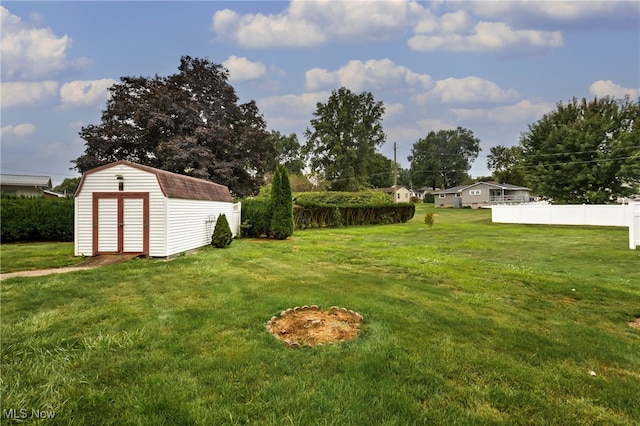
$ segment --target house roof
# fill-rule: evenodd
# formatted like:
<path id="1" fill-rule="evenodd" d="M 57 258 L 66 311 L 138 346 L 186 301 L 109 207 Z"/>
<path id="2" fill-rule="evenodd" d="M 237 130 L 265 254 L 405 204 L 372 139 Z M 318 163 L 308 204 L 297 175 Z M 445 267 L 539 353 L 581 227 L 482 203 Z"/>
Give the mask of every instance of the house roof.
<path id="1" fill-rule="evenodd" d="M 398 186 L 394 188 L 394 186 L 381 188 L 378 188 L 378 190 L 381 190 L 387 192 L 392 192 L 397 189 L 403 189 L 409 190 L 406 186 L 402 185 L 396 185 Z"/>
<path id="2" fill-rule="evenodd" d="M 43 193 L 50 196 L 60 198 L 64 198 L 65 196 L 64 194 L 58 193 L 54 191 L 50 190 L 44 190 Z"/>
<path id="3" fill-rule="evenodd" d="M 478 182 L 470 185 L 463 185 L 450 188 L 446 189 L 433 191 L 433 194 L 450 194 L 459 193 L 467 189 L 480 185 L 485 185 L 499 189 L 508 190 L 525 190 L 529 191 L 532 189 L 525 187 L 519 186 L 506 183 L 482 182 Z"/>
<path id="4" fill-rule="evenodd" d="M 163 194 L 169 198 L 189 199 L 198 200 L 232 202 L 233 199 L 227 186 L 201 179 L 170 172 L 130 162 L 124 160 L 120 160 L 88 171 L 84 173 L 76 194 L 79 194 L 84 183 L 86 175 L 121 165 L 132 167 L 155 175 Z"/>
<path id="5" fill-rule="evenodd" d="M 6 174 L 0 174 L 0 185 L 13 186 L 36 187 L 51 188 L 51 178 L 47 176 L 20 175 Z"/>

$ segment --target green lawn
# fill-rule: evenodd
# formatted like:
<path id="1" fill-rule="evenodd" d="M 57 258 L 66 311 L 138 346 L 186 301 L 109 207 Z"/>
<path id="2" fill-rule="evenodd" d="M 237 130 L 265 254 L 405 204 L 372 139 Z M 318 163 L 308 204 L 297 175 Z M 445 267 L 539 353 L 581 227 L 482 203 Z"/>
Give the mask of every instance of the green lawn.
<path id="1" fill-rule="evenodd" d="M 421 205 L 410 224 L 299 231 L 287 241 L 236 239 L 228 249 L 209 249 L 168 262 L 141 259 L 97 269 L 37 278 L 13 278 L 1 282 L 2 372 L 1 389 L 3 417 L 11 409 L 50 411 L 55 412 L 54 424 L 186 424 L 402 425 L 421 424 L 631 425 L 640 423 L 640 331 L 627 324 L 640 315 L 640 251 L 629 251 L 626 228 L 558 227 L 491 224 L 489 210 L 437 210 L 432 231 L 422 221 L 428 207 Z M 365 320 L 360 338 L 337 345 L 291 350 L 265 331 L 266 322 L 285 308 L 304 305 L 342 306 L 362 313 Z M 10 253 L 19 246 L 2 247 L 3 267 Z"/>
<path id="2" fill-rule="evenodd" d="M 72 266 L 84 260 L 82 257 L 74 257 L 73 242 L 63 243 L 37 242 L 36 243 L 3 244 L 0 250 L 0 273 L 6 273 L 18 271 L 67 267 Z"/>

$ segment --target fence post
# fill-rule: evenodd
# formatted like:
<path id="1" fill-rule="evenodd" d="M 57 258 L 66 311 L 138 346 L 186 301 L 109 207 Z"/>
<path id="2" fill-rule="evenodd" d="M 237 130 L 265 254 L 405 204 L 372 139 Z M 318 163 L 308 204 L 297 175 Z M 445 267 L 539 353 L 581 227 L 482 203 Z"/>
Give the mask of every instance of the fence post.
<path id="1" fill-rule="evenodd" d="M 640 203 L 629 203 L 629 248 L 633 250 L 640 244 Z"/>

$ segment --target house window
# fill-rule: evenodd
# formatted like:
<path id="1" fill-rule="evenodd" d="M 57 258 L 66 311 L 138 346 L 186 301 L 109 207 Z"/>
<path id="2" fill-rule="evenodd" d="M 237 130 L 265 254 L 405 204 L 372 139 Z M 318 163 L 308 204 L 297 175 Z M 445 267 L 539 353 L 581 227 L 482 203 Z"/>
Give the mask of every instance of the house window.
<path id="1" fill-rule="evenodd" d="M 446 194 L 439 194 L 439 198 L 443 199 L 446 198 Z"/>
<path id="2" fill-rule="evenodd" d="M 481 190 L 477 189 L 473 190 L 469 190 L 469 195 L 481 195 Z"/>
<path id="3" fill-rule="evenodd" d="M 456 198 L 460 198 L 461 197 L 461 193 L 456 193 L 455 196 Z"/>

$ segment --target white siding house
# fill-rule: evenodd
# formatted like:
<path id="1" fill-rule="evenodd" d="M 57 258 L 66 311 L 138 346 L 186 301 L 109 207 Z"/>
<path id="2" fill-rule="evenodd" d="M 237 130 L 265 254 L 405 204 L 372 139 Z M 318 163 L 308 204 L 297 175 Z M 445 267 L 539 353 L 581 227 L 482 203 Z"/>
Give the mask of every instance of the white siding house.
<path id="1" fill-rule="evenodd" d="M 52 188 L 51 178 L 47 176 L 16 175 L 6 174 L 0 174 L 0 191 L 4 194 L 32 197 L 42 196 L 46 190 L 51 190 Z"/>
<path id="2" fill-rule="evenodd" d="M 210 244 L 215 223 L 221 214 L 225 214 L 234 236 L 238 236 L 240 223 L 240 204 L 234 204 L 230 192 L 226 186 L 125 161 L 119 161 L 85 172 L 75 195 L 75 243 L 74 251 L 76 256 L 93 256 L 101 254 L 131 253 L 157 257 L 166 257 Z"/>

